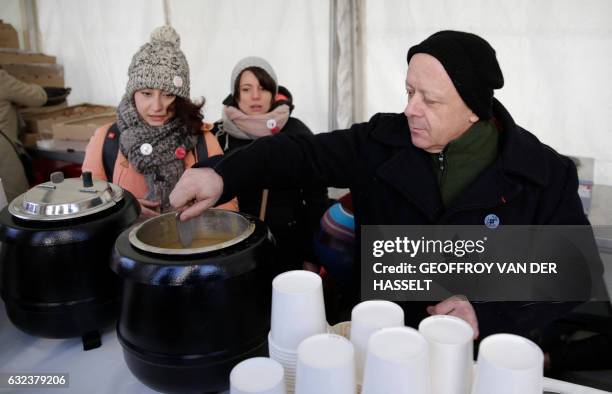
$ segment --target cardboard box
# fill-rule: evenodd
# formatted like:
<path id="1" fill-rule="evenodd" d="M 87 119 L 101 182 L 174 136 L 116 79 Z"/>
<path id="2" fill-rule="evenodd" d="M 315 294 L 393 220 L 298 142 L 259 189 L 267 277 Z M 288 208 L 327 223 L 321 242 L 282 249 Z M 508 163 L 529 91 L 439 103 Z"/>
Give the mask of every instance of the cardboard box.
<path id="1" fill-rule="evenodd" d="M 22 133 L 19 137 L 22 143 L 25 147 L 36 147 L 37 145 L 37 141 L 42 140 L 49 139 L 53 138 L 51 134 L 41 133 Z"/>
<path id="2" fill-rule="evenodd" d="M 52 126 L 56 123 L 62 123 L 68 121 L 99 114 L 115 115 L 116 111 L 116 107 L 90 104 L 85 103 L 77 105 L 57 108 L 57 106 L 46 108 L 55 108 L 52 110 L 44 110 L 45 107 L 34 110 L 28 109 L 20 112 L 26 124 L 26 131 L 33 133 L 53 133 Z"/>
<path id="3" fill-rule="evenodd" d="M 0 48 L 0 64 L 8 64 L 31 63 L 39 63 L 56 64 L 56 58 L 52 56 L 48 56 L 43 54 L 24 50 L 12 49 Z"/>
<path id="4" fill-rule="evenodd" d="M 62 65 L 42 63 L 24 63 L 22 64 L 6 64 L 0 65 L 0 67 L 16 78 L 24 82 L 37 84 L 41 86 L 64 88 L 64 70 Z"/>
<path id="5" fill-rule="evenodd" d="M 68 121 L 60 123 L 54 123 L 52 127 L 54 140 L 69 140 L 88 141 L 94 133 L 96 129 L 106 124 L 112 123 L 116 121 L 116 114 L 114 113 L 103 113 L 91 116 Z"/>
<path id="6" fill-rule="evenodd" d="M 10 24 L 5 23 L 0 19 L 0 47 L 5 48 L 12 48 L 19 49 L 19 43 L 18 34 L 15 28 Z"/>
<path id="7" fill-rule="evenodd" d="M 21 133 L 19 137 L 20 140 L 25 147 L 31 147 L 36 146 L 36 142 L 40 137 L 41 139 L 41 134 L 37 133 Z"/>
<path id="8" fill-rule="evenodd" d="M 68 103 L 64 102 L 59 104 L 51 106 L 35 107 L 22 107 L 18 108 L 18 111 L 21 116 L 33 116 L 39 114 L 47 113 L 55 111 L 59 109 L 66 108 Z"/>

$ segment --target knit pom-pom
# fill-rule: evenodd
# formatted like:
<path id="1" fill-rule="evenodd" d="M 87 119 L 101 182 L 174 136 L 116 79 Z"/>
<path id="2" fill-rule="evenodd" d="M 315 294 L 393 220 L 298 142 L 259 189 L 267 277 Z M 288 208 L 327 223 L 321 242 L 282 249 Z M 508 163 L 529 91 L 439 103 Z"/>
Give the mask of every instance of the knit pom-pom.
<path id="1" fill-rule="evenodd" d="M 160 42 L 158 43 L 167 42 L 179 48 L 180 44 L 180 37 L 176 31 L 172 27 L 168 25 L 164 25 L 157 28 L 151 33 L 151 42 Z"/>

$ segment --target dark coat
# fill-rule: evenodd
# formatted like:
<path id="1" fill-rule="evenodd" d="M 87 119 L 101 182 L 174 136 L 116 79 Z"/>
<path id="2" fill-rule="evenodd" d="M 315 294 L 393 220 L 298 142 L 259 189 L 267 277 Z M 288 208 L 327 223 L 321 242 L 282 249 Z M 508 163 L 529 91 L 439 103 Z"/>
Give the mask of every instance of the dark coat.
<path id="1" fill-rule="evenodd" d="M 542 143 L 532 134 L 516 125 L 503 106 L 495 100 L 494 113 L 500 129 L 500 155 L 448 208 L 444 208 L 431 162 L 430 154 L 412 145 L 405 114 L 376 114 L 369 122 L 354 125 L 351 129 L 315 135 L 282 133 L 277 136 L 259 139 L 256 148 L 246 150 L 235 160 L 223 160 L 215 169 L 223 176 L 226 193 L 233 194 L 244 186 L 267 185 L 291 187 L 310 182 L 320 182 L 326 185 L 351 189 L 356 225 L 377 224 L 391 225 L 396 224 L 483 224 L 486 216 L 491 213 L 497 214 L 502 224 L 588 224 L 577 191 L 577 172 L 573 162 Z M 249 163 L 248 169 L 242 168 L 243 163 Z"/>
<path id="2" fill-rule="evenodd" d="M 313 239 L 319 228 L 319 222 L 329 204 L 326 187 L 320 184 L 316 184 L 303 187 L 279 188 L 269 189 L 265 220 L 277 240 L 278 258 L 285 269 L 302 269 L 302 263 L 306 260 L 314 262 L 313 245 Z M 240 211 L 259 218 L 263 189 L 259 187 L 243 189 L 237 194 Z M 251 144 L 254 140 L 245 140 L 236 138 L 225 133 L 220 133 L 220 122 L 216 122 L 213 130 L 224 152 L 228 153 Z M 305 124 L 298 119 L 290 117 L 280 133 L 284 135 L 299 136 L 311 136 L 312 132 Z M 282 166 L 282 161 L 276 164 Z"/>
<path id="3" fill-rule="evenodd" d="M 579 225 L 588 224 L 577 192 L 578 184 L 576 167 L 571 160 L 543 144 L 532 134 L 518 126 L 504 107 L 495 99 L 493 108 L 494 118 L 500 132 L 498 157 L 448 208 L 444 207 L 432 165 L 430 154 L 414 146 L 411 141 L 407 120 L 404 114 L 377 114 L 368 122 L 354 125 L 349 129 L 309 136 L 282 135 L 262 139 L 238 156 L 221 161 L 214 169 L 223 177 L 226 196 L 232 195 L 244 184 L 288 187 L 315 181 L 331 186 L 351 188 L 358 241 L 360 225 L 418 225 L 441 224 L 482 225 L 487 214 L 496 214 L 502 225 Z M 526 335 L 533 327 L 542 327 L 574 305 L 560 304 L 487 303 L 475 306 L 483 334 L 499 331 L 514 332 Z M 421 305 L 418 313 L 405 305 L 407 319 L 412 316 L 417 322 L 425 311 Z M 354 269 L 355 286 L 358 290 L 359 269 Z M 239 171 L 245 163 L 249 163 L 247 171 Z M 273 163 L 284 163 L 275 167 Z"/>

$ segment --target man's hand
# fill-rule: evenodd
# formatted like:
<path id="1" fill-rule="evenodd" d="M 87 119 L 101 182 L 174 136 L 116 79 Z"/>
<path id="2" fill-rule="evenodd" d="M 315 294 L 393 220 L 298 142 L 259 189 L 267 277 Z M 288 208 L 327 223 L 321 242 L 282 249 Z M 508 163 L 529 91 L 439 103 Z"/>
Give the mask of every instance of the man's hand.
<path id="1" fill-rule="evenodd" d="M 143 199 L 137 199 L 141 207 L 141 212 L 140 217 L 144 219 L 152 217 L 159 215 L 160 203 L 159 201 L 154 201 Z"/>
<path id="2" fill-rule="evenodd" d="M 461 295 L 455 295 L 433 306 L 427 307 L 427 312 L 431 315 L 449 315 L 461 318 L 470 324 L 474 332 L 474 339 L 478 338 L 479 333 L 477 317 L 473 307 L 466 297 Z"/>
<path id="3" fill-rule="evenodd" d="M 181 211 L 180 220 L 187 220 L 198 216 L 207 209 L 215 205 L 222 193 L 223 189 L 223 180 L 212 168 L 197 168 L 186 170 L 171 193 L 169 197 L 170 204 L 176 209 Z"/>

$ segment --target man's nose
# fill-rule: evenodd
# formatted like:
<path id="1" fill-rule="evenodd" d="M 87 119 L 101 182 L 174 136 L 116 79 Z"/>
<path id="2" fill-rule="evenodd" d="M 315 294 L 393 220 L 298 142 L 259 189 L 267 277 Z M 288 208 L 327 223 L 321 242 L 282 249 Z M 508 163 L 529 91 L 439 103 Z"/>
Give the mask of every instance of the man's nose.
<path id="1" fill-rule="evenodd" d="M 422 115 L 421 105 L 420 104 L 419 100 L 415 97 L 413 96 L 412 98 L 408 99 L 404 112 L 407 117 L 410 116 L 418 116 Z"/>

